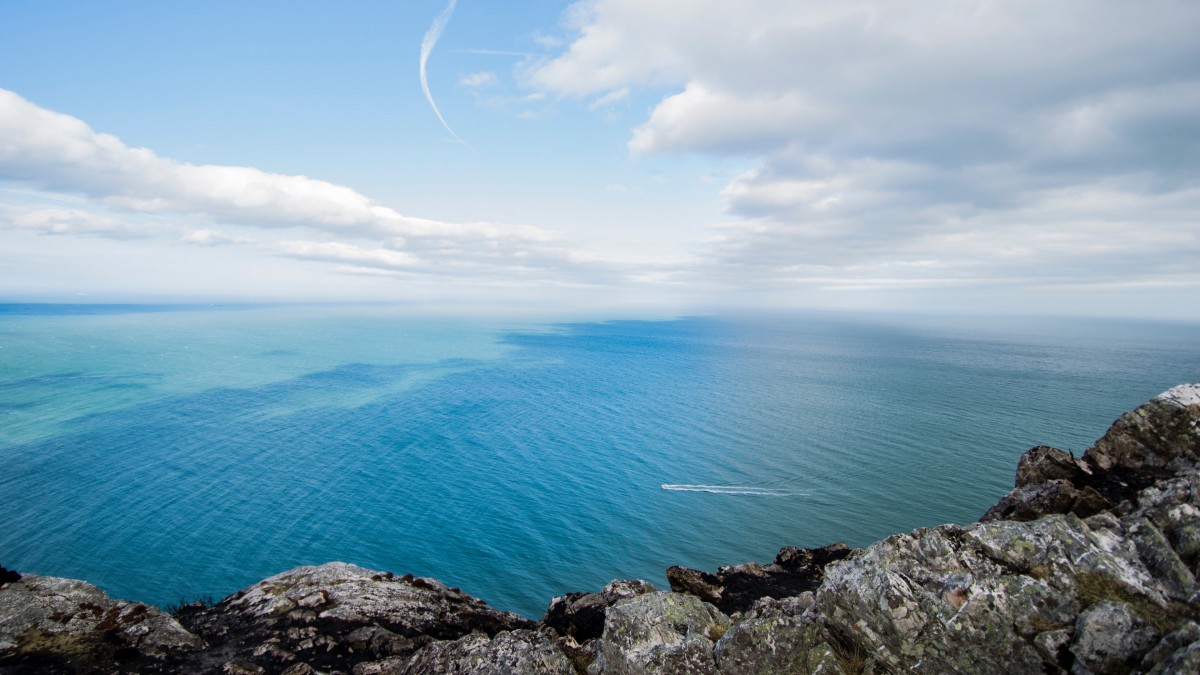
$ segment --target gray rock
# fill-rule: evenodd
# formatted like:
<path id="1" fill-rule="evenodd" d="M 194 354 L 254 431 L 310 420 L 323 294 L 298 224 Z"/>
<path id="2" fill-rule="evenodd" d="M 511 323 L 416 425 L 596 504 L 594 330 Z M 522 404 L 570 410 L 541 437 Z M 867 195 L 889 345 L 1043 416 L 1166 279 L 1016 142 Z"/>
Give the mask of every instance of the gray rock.
<path id="1" fill-rule="evenodd" d="M 988 510 L 980 520 L 985 522 L 995 520 L 1011 520 L 1026 521 L 1035 519 L 1048 514 L 1063 513 L 1073 513 L 1085 517 L 1098 513 L 1115 505 L 1091 487 L 1080 488 L 1067 479 L 1053 479 L 1044 482 L 1017 487 Z"/>
<path id="2" fill-rule="evenodd" d="M 1037 634 L 1033 641 L 1035 647 L 1042 656 L 1045 664 L 1057 664 L 1064 666 L 1072 662 L 1074 657 L 1067 653 L 1074 634 L 1073 629 L 1064 628 L 1045 631 Z"/>
<path id="3" fill-rule="evenodd" d="M 514 614 L 495 610 L 482 601 L 430 578 L 400 577 L 339 562 L 316 566 L 299 567 L 268 578 L 225 599 L 219 606 L 222 614 L 253 619 L 288 617 L 324 619 L 384 627 L 395 633 L 409 635 L 449 636 L 453 633 L 492 628 L 492 632 L 528 625 L 528 621 Z"/>
<path id="4" fill-rule="evenodd" d="M 1046 446 L 1037 446 L 1024 453 L 1019 461 L 1016 476 L 1016 487 L 1022 487 L 1060 479 L 1072 479 L 1083 473 L 1091 473 L 1086 464 L 1060 449 Z"/>
<path id="5" fill-rule="evenodd" d="M 1074 670 L 1078 673 L 1105 673 L 1120 669 L 1130 668 L 1138 663 L 1143 655 L 1159 638 L 1154 629 L 1136 615 L 1128 605 L 1120 602 L 1106 601 L 1088 609 L 1080 615 L 1076 624 L 1076 639 L 1070 650 L 1077 659 Z"/>
<path id="6" fill-rule="evenodd" d="M 766 566 L 753 562 L 719 568 L 715 574 L 678 566 L 669 567 L 666 574 L 672 591 L 690 594 L 714 605 L 727 614 L 747 611 L 764 598 L 781 598 L 794 597 L 817 588 L 824 578 L 824 570 L 827 565 L 850 556 L 857 552 L 841 542 L 815 549 L 788 546 L 781 549 L 772 563 Z"/>
<path id="7" fill-rule="evenodd" d="M 1150 520 L 1144 517 L 1131 517 L 1128 534 L 1132 539 L 1141 558 L 1150 572 L 1163 587 L 1167 596 L 1177 601 L 1186 602 L 1197 590 L 1196 578 L 1173 549 L 1167 539 Z"/>
<path id="8" fill-rule="evenodd" d="M 1194 578 L 1200 558 L 1200 474 L 1193 474 L 1161 481 L 1143 490 L 1138 494 L 1136 506 L 1128 503 L 1122 511 L 1122 516 L 1141 516 L 1147 519 L 1166 536 L 1171 547 L 1192 573 Z"/>
<path id="9" fill-rule="evenodd" d="M 411 657 L 390 657 L 385 659 L 374 661 L 362 662 L 355 665 L 352 670 L 353 675 L 397 675 L 402 672 L 408 663 Z"/>
<path id="10" fill-rule="evenodd" d="M 1161 576 L 1149 568 L 1167 558 L 1165 537 L 1154 541 L 1156 556 L 1149 563 L 1136 542 L 1136 536 L 1152 538 L 1149 521 L 1139 513 L 1118 519 L 1110 515 L 1085 522 L 1074 515 L 1051 515 L 1030 522 L 1000 521 L 961 526 L 948 525 L 892 537 L 868 547 L 860 556 L 830 566 L 812 608 L 801 617 L 803 625 L 824 625 L 828 631 L 841 636 L 838 652 L 867 655 L 871 666 L 886 670 L 956 671 L 968 663 L 974 672 L 1060 672 L 1073 660 L 1101 673 L 1119 661 L 1135 663 L 1157 638 L 1157 624 L 1169 625 L 1179 613 L 1195 614 L 1195 610 L 1172 599 L 1180 580 Z M 730 629 L 730 635 L 769 624 L 754 620 Z M 1119 630 L 1127 641 L 1104 651 L 1113 631 Z M 757 641 L 779 645 L 785 638 L 780 633 Z M 805 649 L 815 649 L 816 636 L 807 638 Z"/>
<path id="11" fill-rule="evenodd" d="M 1056 628 L 1074 618 L 1074 608 L 1066 595 L 1041 579 L 1014 573 L 1003 562 L 992 559 L 980 543 L 995 541 L 988 532 L 973 532 L 954 526 L 944 526 L 931 530 L 918 530 L 909 535 L 896 535 L 867 548 L 861 556 L 827 568 L 827 581 L 817 592 L 812 613 L 838 635 L 844 653 L 865 655 L 879 669 L 952 672 L 966 662 L 977 672 L 1041 672 L 1044 659 L 1020 631 L 1036 634 L 1038 627 Z"/>
<path id="12" fill-rule="evenodd" d="M 1193 673 L 1200 672 L 1200 626 L 1193 621 L 1189 621 L 1163 638 L 1143 659 L 1141 669 L 1153 675 L 1176 673 Z"/>
<path id="13" fill-rule="evenodd" d="M 850 662 L 856 655 L 842 653 L 830 644 L 820 626 L 805 618 L 779 615 L 775 617 L 750 619 L 733 625 L 717 643 L 714 650 L 718 671 L 723 674 L 734 675 L 753 673 L 760 675 L 790 675 L 796 673 L 840 673 L 846 670 L 853 671 Z M 859 658 L 865 661 L 865 655 L 857 654 Z"/>
<path id="14" fill-rule="evenodd" d="M 532 622 L 514 614 L 493 609 L 482 601 L 432 579 L 402 577 L 343 563 L 330 563 L 320 566 L 300 567 L 271 577 L 232 595 L 211 608 L 203 608 L 180 615 L 185 624 L 215 647 L 208 652 L 276 672 L 299 662 L 320 669 L 350 670 L 358 664 L 383 661 L 391 657 L 405 658 L 436 640 L 453 640 L 477 631 L 487 635 L 535 626 Z M 210 654 L 204 652 L 188 663 L 190 670 L 203 671 L 212 669 Z"/>
<path id="15" fill-rule="evenodd" d="M 454 641 L 433 643 L 415 654 L 402 669 L 395 672 L 405 675 L 448 674 L 476 675 L 575 675 L 575 670 L 571 662 L 556 645 L 553 639 L 531 629 L 499 633 L 493 639 L 477 632 Z"/>
<path id="16" fill-rule="evenodd" d="M 1195 465 L 1200 459 L 1200 427 L 1195 423 L 1200 411 L 1200 384 L 1186 384 L 1172 388 L 1131 412 L 1123 414 L 1095 445 L 1085 453 L 1085 460 L 1091 465 L 1105 471 L 1120 469 L 1134 472 L 1144 469 L 1166 469 L 1176 465 L 1179 460 Z"/>
<path id="17" fill-rule="evenodd" d="M 203 641 L 180 625 L 174 618 L 152 606 L 112 599 L 100 589 L 81 581 L 27 574 L 0 587 L 0 669 L 21 665 L 33 670 L 62 668 L 82 672 L 106 672 L 124 669 L 157 670 L 172 655 L 203 648 Z"/>
<path id="18" fill-rule="evenodd" d="M 783 616 L 799 616 L 814 604 L 814 595 L 812 591 L 806 591 L 797 596 L 781 598 L 764 597 L 758 600 L 749 610 L 731 615 L 735 623 L 747 620 L 761 618 L 771 618 Z"/>
<path id="19" fill-rule="evenodd" d="M 1077 461 L 1055 449 L 1039 446 L 1027 452 L 1020 461 L 1015 488 L 983 516 L 983 521 L 1005 519 L 1029 520 L 1052 513 L 1072 513 L 1087 517 L 1134 499 L 1139 491 L 1175 476 L 1194 474 L 1200 457 L 1200 385 L 1190 384 L 1175 387 L 1119 418 L 1101 438 Z"/>
<path id="20" fill-rule="evenodd" d="M 651 584 L 641 580 L 615 580 L 607 584 L 599 593 L 574 593 L 553 598 L 539 625 L 554 629 L 559 635 L 572 638 L 581 643 L 600 637 L 603 631 L 605 618 L 608 608 L 620 600 L 659 590 Z"/>
<path id="21" fill-rule="evenodd" d="M 714 642 L 722 637 L 730 625 L 730 619 L 713 606 L 693 596 L 660 591 L 621 601 L 609 609 L 605 623 L 601 655 L 588 671 L 619 675 L 676 675 L 716 673 L 713 654 Z"/>

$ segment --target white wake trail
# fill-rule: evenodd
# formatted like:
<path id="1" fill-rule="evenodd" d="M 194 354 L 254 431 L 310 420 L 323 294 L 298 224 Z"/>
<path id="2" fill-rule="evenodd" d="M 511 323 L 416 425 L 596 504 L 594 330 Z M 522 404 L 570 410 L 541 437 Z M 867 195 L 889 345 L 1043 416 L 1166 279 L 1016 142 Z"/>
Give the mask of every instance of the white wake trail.
<path id="1" fill-rule="evenodd" d="M 432 95 L 428 84 L 427 73 L 427 62 L 432 51 L 449 21 L 455 9 L 457 0 L 450 0 L 447 6 L 435 19 L 423 38 L 421 46 L 419 66 L 421 86 L 430 105 L 445 129 L 457 140 L 464 145 L 470 147 L 448 124 L 439 109 Z"/>
<path id="2" fill-rule="evenodd" d="M 796 494 L 772 489 L 749 486 L 717 485 L 689 484 L 662 484 L 661 489 L 671 491 L 702 492 L 717 494 L 762 496 L 790 496 Z"/>

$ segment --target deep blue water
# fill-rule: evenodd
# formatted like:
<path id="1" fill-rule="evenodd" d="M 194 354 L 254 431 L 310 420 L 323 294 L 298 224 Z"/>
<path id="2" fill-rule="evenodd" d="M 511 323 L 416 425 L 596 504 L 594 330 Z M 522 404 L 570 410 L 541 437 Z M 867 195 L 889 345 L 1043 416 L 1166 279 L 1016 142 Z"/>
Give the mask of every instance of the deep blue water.
<path id="1" fill-rule="evenodd" d="M 1020 452 L 1041 443 L 1082 451 L 1121 413 L 1177 383 L 1200 380 L 1200 325 L 1087 320 L 980 320 L 826 314 L 562 324 L 529 324 L 413 317 L 387 309 L 249 308 L 196 312 L 167 307 L 77 311 L 0 307 L 0 565 L 24 571 L 88 579 L 116 596 L 162 604 L 203 593 L 219 597 L 290 566 L 336 560 L 439 578 L 504 608 L 539 617 L 552 595 L 598 588 L 612 578 L 642 577 L 665 586 L 663 570 L 674 563 L 707 569 L 748 560 L 768 561 L 782 545 L 820 546 L 840 539 L 856 546 L 915 527 L 974 520 L 1010 487 Z"/>

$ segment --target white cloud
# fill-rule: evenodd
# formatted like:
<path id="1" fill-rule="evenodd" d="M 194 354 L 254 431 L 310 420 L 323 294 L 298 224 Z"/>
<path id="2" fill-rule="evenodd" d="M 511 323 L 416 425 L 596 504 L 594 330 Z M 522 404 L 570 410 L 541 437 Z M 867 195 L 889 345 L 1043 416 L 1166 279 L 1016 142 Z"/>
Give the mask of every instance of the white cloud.
<path id="1" fill-rule="evenodd" d="M 510 226 L 488 222 L 452 223 L 403 215 L 347 187 L 303 176 L 274 174 L 251 167 L 188 164 L 159 156 L 146 148 L 130 148 L 113 136 L 97 132 L 78 119 L 41 108 L 12 92 L 0 89 L 0 178 L 25 184 L 43 193 L 82 194 L 95 208 L 92 214 L 84 210 L 41 210 L 12 219 L 11 226 L 51 233 L 127 238 L 157 234 L 200 245 L 256 243 L 249 237 L 229 235 L 211 227 L 197 227 L 180 234 L 173 228 L 126 225 L 119 216 L 122 212 L 144 222 L 146 214 L 166 214 L 226 225 L 272 230 L 303 229 L 320 234 L 327 242 L 293 241 L 280 247 L 280 254 L 295 258 L 367 266 L 408 267 L 439 275 L 458 273 L 477 279 L 514 274 L 552 279 L 617 274 L 617 267 L 596 261 L 564 244 L 554 232 L 531 226 Z M 344 240 L 374 241 L 377 248 L 363 248 Z"/>
<path id="2" fill-rule="evenodd" d="M 827 120 L 829 113 L 821 110 L 799 92 L 745 96 L 732 92 L 715 91 L 700 83 L 690 82 L 683 92 L 666 98 L 653 111 L 649 119 L 635 131 L 629 145 L 634 152 L 649 154 L 653 153 L 698 150 L 730 150 L 736 152 L 771 149 L 785 139 L 798 124 L 818 125 Z"/>
<path id="3" fill-rule="evenodd" d="M 48 208 L 29 211 L 12 216 L 8 220 L 8 226 L 17 229 L 30 230 L 49 235 L 63 235 L 92 236 L 119 240 L 141 238 L 151 236 L 145 229 L 131 226 L 116 219 L 75 209 Z"/>
<path id="4" fill-rule="evenodd" d="M 499 84 L 499 80 L 495 73 L 488 71 L 484 71 L 465 75 L 459 81 L 460 86 L 473 89 L 495 86 Z"/>
<path id="5" fill-rule="evenodd" d="M 547 35 L 540 33 L 535 33 L 533 36 L 534 43 L 546 49 L 556 49 L 564 45 L 565 41 L 561 37 Z"/>
<path id="6" fill-rule="evenodd" d="M 181 235 L 180 240 L 186 243 L 204 246 L 215 246 L 235 244 L 254 244 L 258 241 L 252 238 L 240 236 L 230 235 L 214 230 L 205 228 L 196 230 L 187 231 Z"/>
<path id="7" fill-rule="evenodd" d="M 827 288 L 871 283 L 924 284 L 1108 283 L 1116 278 L 1151 280 L 1196 273 L 1200 250 L 1200 92 L 1200 5 L 1166 0 L 1135 4 L 1112 0 L 900 3 L 872 0 L 831 3 L 812 0 L 592 0 L 575 4 L 563 20 L 572 40 L 557 57 L 528 63 L 521 79 L 531 89 L 574 98 L 617 96 L 639 87 L 661 92 L 662 98 L 630 133 L 629 148 L 636 155 L 698 153 L 752 158 L 758 166 L 729 182 L 721 191 L 732 219 L 707 241 L 697 277 L 737 284 L 818 282 Z"/>
<path id="8" fill-rule="evenodd" d="M 553 234 L 533 227 L 507 227 L 490 223 L 451 223 L 406 216 L 377 203 L 350 188 L 303 176 L 274 174 L 251 167 L 188 164 L 160 157 L 146 148 L 130 148 L 111 135 L 96 132 L 80 120 L 41 108 L 12 92 L 0 89 L 0 177 L 29 183 L 46 190 L 84 194 L 110 206 L 137 212 L 203 214 L 218 220 L 266 228 L 306 227 L 344 235 L 403 237 L 416 241 L 427 238 L 488 241 L 503 238 L 525 241 L 548 241 Z"/>
<path id="9" fill-rule="evenodd" d="M 628 100 L 630 93 L 629 87 L 624 87 L 609 92 L 596 98 L 588 104 L 588 109 L 593 111 L 619 103 Z"/>
<path id="10" fill-rule="evenodd" d="M 418 264 L 418 259 L 412 255 L 399 251 L 382 248 L 366 248 L 346 243 L 336 242 L 317 242 L 300 240 L 282 242 L 278 248 L 278 253 L 286 257 L 341 263 L 351 263 L 362 266 L 376 268 L 407 268 Z"/>
<path id="11" fill-rule="evenodd" d="M 359 276 L 393 278 L 404 276 L 398 271 L 375 267 L 352 265 L 337 265 L 333 267 L 333 271 L 340 274 Z"/>

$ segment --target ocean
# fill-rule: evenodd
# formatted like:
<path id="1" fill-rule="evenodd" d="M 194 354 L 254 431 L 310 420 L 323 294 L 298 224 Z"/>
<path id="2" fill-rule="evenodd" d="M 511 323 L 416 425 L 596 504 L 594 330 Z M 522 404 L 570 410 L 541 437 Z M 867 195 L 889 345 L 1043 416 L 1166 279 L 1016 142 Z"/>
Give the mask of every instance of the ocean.
<path id="1" fill-rule="evenodd" d="M 613 578 L 644 578 L 665 589 L 664 568 L 677 564 L 704 569 L 753 560 L 768 562 L 782 545 L 817 546 L 842 540 L 856 547 L 916 527 L 975 520 L 1011 487 L 1019 454 L 1042 443 L 1081 453 L 1121 414 L 1177 383 L 1200 380 L 1200 325 L 1087 319 L 1001 319 L 826 313 L 689 317 L 651 321 L 555 322 L 421 316 L 401 308 L 0 305 L 0 565 L 23 572 L 87 579 L 117 597 L 165 605 L 206 595 L 218 598 L 292 566 L 340 560 L 378 569 L 436 577 L 500 607 L 537 619 L 555 594 L 596 590 Z"/>

